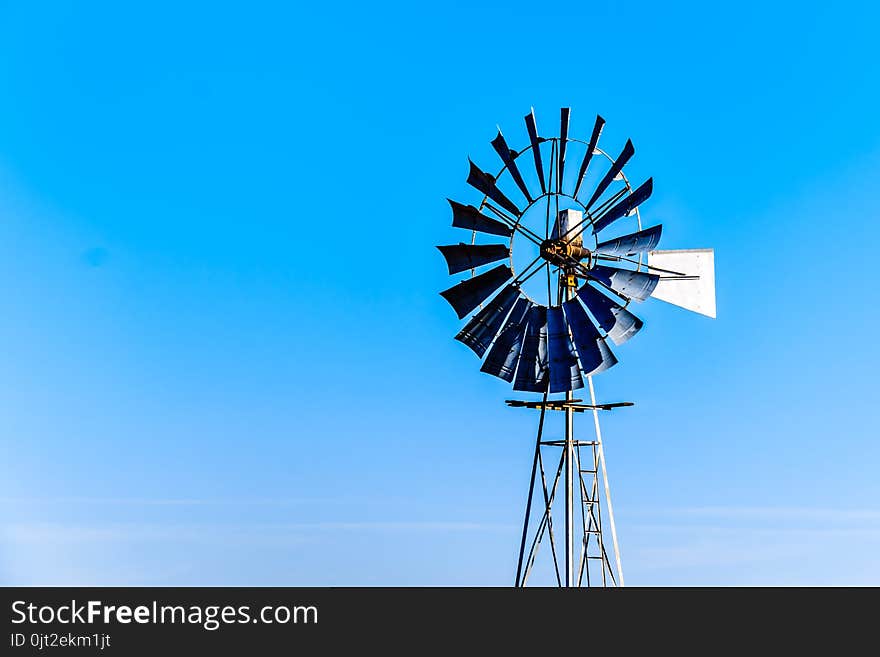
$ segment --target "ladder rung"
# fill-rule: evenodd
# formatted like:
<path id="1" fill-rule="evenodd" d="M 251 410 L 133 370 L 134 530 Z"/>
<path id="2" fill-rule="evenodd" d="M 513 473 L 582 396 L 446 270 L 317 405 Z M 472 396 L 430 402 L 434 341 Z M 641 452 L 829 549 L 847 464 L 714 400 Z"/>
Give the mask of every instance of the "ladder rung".
<path id="1" fill-rule="evenodd" d="M 583 469 L 579 471 L 582 473 L 593 474 L 597 474 L 597 470 L 583 470 Z"/>

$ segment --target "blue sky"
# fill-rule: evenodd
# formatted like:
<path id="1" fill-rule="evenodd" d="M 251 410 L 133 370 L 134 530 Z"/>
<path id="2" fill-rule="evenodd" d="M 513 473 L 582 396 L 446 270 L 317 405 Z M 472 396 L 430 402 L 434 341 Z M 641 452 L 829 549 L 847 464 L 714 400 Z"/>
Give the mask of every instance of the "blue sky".
<path id="1" fill-rule="evenodd" d="M 652 300 L 638 308 L 647 327 L 618 351 L 622 364 L 595 379 L 600 399 L 637 402 L 603 422 L 627 584 L 880 584 L 880 447 L 877 440 L 877 295 L 873 271 L 880 164 L 875 6 L 843 3 L 568 3 L 320 4 L 301 9 L 290 3 L 0 3 L 0 338 L 6 346 L 0 377 L 0 584 L 252 584 L 257 585 L 508 584 L 512 581 L 536 418 L 527 411 L 506 409 L 507 386 L 480 373 L 473 354 L 451 339 L 461 324 L 437 292 L 451 284 L 435 244 L 457 241 L 445 197 L 479 201 L 465 184 L 467 157 L 494 169 L 490 140 L 498 123 L 516 148 L 526 143 L 522 117 L 532 105 L 549 126 L 562 106 L 572 106 L 572 133 L 586 139 L 597 111 L 608 121 L 602 142 L 615 151 L 631 136 L 638 152 L 626 171 L 636 179 L 654 176 L 655 192 L 642 217 L 664 224 L 663 248 L 715 247 L 719 317 L 713 321 Z"/>

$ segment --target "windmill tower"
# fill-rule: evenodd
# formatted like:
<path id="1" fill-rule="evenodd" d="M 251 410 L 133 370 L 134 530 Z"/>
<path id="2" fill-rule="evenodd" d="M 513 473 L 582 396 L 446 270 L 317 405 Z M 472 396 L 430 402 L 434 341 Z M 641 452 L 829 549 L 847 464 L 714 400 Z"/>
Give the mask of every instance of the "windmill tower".
<path id="1" fill-rule="evenodd" d="M 608 343 L 621 346 L 644 326 L 629 306 L 652 297 L 715 318 L 714 253 L 712 249 L 657 251 L 662 225 L 643 228 L 640 207 L 653 193 L 652 178 L 633 189 L 623 170 L 635 151 L 629 139 L 615 158 L 598 146 L 605 121 L 598 115 L 588 142 L 569 137 L 570 108 L 561 108 L 559 137 L 539 137 L 534 111 L 524 116 L 530 143 L 518 151 L 510 148 L 500 130 L 491 144 L 504 165 L 494 177 L 471 162 L 467 183 L 484 195 L 478 207 L 450 201 L 454 227 L 470 231 L 470 242 L 437 247 L 446 259 L 450 275 L 471 272 L 469 277 L 441 293 L 461 319 L 471 316 L 456 337 L 482 359 L 481 370 L 513 384 L 513 390 L 537 394 L 535 398 L 507 400 L 508 406 L 538 411 L 538 427 L 514 585 L 525 587 L 536 565 L 542 544 L 549 544 L 551 572 L 559 586 L 622 586 L 624 581 L 600 426 L 600 414 L 633 404 L 629 402 L 599 403 L 592 378 L 619 362 Z M 526 153 L 530 153 L 535 171 L 518 166 Z M 575 418 L 590 414 L 593 421 L 575 429 Z M 508 193 L 518 193 L 524 201 L 513 203 Z M 566 170 L 567 157 L 579 164 Z M 505 237 L 507 244 L 486 241 Z M 587 396 L 574 391 L 586 388 Z"/>

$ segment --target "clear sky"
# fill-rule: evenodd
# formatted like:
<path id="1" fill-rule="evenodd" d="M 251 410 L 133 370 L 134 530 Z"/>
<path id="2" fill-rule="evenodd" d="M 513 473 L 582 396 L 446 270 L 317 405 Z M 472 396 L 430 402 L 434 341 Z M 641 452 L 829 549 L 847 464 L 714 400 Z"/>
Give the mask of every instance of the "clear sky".
<path id="1" fill-rule="evenodd" d="M 664 223 L 663 248 L 715 247 L 719 319 L 711 320 L 650 299 L 638 309 L 647 326 L 617 352 L 622 364 L 595 379 L 601 400 L 637 402 L 603 422 L 627 584 L 880 584 L 880 502 L 876 328 L 880 315 L 873 263 L 880 206 L 880 90 L 875 3 L 835 2 L 706 2 L 412 3 L 194 3 L 0 2 L 0 339 L 5 346 L 0 373 L 0 584 L 509 585 L 513 576 L 535 424 L 532 411 L 505 408 L 508 385 L 480 373 L 476 357 L 452 338 L 461 325 L 438 292 L 451 283 L 435 244 L 458 241 L 445 198 L 480 201 L 465 182 L 468 156 L 494 170 L 490 141 L 498 123 L 515 148 L 526 145 L 522 116 L 534 105 L 540 123 L 555 124 L 560 106 L 572 107 L 572 134 L 586 139 L 597 111 L 608 121 L 602 142 L 615 151 L 631 136 L 638 152 L 626 169 L 635 180 L 654 176 L 655 193 L 642 209 L 647 223 Z"/>

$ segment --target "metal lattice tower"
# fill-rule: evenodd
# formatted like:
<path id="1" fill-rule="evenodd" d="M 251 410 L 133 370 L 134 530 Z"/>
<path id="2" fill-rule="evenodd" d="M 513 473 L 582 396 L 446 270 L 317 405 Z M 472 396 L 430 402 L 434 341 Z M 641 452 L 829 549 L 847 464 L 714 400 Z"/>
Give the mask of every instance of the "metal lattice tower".
<path id="1" fill-rule="evenodd" d="M 596 405 L 591 378 L 588 378 L 592 402 L 585 404 L 568 393 L 565 399 L 528 402 L 508 399 L 508 405 L 515 407 L 522 406 L 538 410 L 540 416 L 515 583 L 516 586 L 526 586 L 543 541 L 548 543 L 557 584 L 561 586 L 596 586 L 623 585 L 623 577 L 617 540 L 598 417 L 599 410 L 618 405 Z M 593 413 L 596 433 L 588 438 L 579 438 L 574 429 L 574 414 Z M 561 490 L 563 497 L 564 554 L 558 554 L 553 518 L 560 505 L 557 494 Z M 547 413 L 563 415 L 563 437 L 558 439 L 549 438 L 546 434 Z M 612 541 L 610 550 L 605 540 L 603 512 L 607 518 Z"/>

